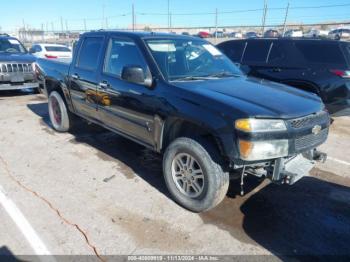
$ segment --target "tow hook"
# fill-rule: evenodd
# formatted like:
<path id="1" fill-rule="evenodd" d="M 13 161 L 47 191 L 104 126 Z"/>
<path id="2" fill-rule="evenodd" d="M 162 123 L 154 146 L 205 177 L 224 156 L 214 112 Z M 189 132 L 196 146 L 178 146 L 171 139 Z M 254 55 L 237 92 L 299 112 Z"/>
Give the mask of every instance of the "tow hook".
<path id="1" fill-rule="evenodd" d="M 315 161 L 323 163 L 327 160 L 327 154 L 317 150 L 318 149 L 314 149 L 307 152 L 303 153 L 303 156 L 308 159 L 312 161 Z"/>
<path id="2" fill-rule="evenodd" d="M 318 162 L 325 163 L 327 159 L 327 154 L 316 150 L 314 154 L 314 160 Z"/>

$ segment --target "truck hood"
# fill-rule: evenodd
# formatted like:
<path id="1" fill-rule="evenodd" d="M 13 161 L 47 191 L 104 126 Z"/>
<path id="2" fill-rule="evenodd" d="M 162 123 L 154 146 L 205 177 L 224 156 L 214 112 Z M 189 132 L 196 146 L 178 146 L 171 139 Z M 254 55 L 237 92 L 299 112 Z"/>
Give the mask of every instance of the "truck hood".
<path id="1" fill-rule="evenodd" d="M 244 112 L 247 116 L 254 117 L 280 118 L 287 119 L 299 117 L 314 113 L 322 110 L 323 106 L 321 99 L 314 94 L 284 85 L 265 80 L 247 77 L 239 77 L 235 78 L 230 78 L 216 79 L 205 81 L 194 81 L 174 82 L 171 84 L 206 97 L 225 104 L 237 111 Z"/>
<path id="2" fill-rule="evenodd" d="M 0 53 L 0 63 L 3 62 L 11 62 L 28 63 L 32 63 L 36 61 L 36 59 L 33 55 L 26 53 Z"/>

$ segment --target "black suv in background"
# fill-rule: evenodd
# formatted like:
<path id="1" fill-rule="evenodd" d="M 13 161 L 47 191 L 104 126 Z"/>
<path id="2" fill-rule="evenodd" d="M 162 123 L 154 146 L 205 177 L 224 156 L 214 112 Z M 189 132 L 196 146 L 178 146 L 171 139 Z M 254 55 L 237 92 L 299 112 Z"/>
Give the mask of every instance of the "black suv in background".
<path id="1" fill-rule="evenodd" d="M 315 93 L 321 97 L 327 108 L 332 113 L 336 113 L 340 114 L 343 109 L 349 108 L 350 102 L 350 43 L 340 41 L 326 40 L 284 39 L 246 39 L 244 40 L 233 40 L 224 42 L 219 44 L 218 48 L 223 52 L 234 62 L 240 64 L 242 70 L 250 76 L 266 79 L 282 83 Z"/>

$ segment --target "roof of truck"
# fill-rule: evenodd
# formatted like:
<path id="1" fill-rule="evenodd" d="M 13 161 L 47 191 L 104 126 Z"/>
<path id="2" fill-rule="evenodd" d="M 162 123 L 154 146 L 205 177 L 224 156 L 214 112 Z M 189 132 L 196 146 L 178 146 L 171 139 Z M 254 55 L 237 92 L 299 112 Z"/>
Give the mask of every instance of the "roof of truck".
<path id="1" fill-rule="evenodd" d="M 180 35 L 172 33 L 160 33 L 156 32 L 140 31 L 128 31 L 108 30 L 99 30 L 97 31 L 92 31 L 84 33 L 80 36 L 97 35 L 111 35 L 116 34 L 129 37 L 132 38 L 153 38 L 162 37 L 171 38 L 192 39 L 196 39 L 200 40 L 201 38 L 191 36 L 187 35 Z"/>

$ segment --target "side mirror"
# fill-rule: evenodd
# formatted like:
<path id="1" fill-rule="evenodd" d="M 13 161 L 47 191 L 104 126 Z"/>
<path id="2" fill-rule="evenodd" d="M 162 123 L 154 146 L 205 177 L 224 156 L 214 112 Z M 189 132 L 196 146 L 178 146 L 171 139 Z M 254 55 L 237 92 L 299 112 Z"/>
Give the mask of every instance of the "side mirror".
<path id="1" fill-rule="evenodd" d="M 29 53 L 33 54 L 34 52 L 35 54 L 35 50 L 32 48 L 30 48 L 29 51 Z"/>
<path id="2" fill-rule="evenodd" d="M 129 66 L 124 66 L 122 70 L 121 77 L 124 80 L 133 83 L 148 86 L 146 87 L 151 87 L 152 85 L 152 78 L 150 75 L 150 73 L 146 75 L 142 67 L 133 65 L 127 65 Z"/>

